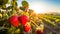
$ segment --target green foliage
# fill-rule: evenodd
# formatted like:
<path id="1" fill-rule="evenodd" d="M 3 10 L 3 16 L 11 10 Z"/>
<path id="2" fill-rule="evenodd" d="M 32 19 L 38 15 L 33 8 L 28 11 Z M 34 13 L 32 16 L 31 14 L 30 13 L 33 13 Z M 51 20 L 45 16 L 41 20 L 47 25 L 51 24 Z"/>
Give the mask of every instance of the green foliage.
<path id="1" fill-rule="evenodd" d="M 25 7 L 29 7 L 29 5 L 27 1 L 22 1 L 22 6 Z"/>
<path id="2" fill-rule="evenodd" d="M 7 4 L 9 0 L 0 0 L 0 6 Z"/>

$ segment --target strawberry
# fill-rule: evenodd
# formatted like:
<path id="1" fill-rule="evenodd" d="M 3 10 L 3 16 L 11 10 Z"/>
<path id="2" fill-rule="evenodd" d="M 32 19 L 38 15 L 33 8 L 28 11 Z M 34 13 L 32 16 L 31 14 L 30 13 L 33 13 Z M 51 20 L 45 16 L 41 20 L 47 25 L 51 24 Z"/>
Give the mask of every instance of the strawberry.
<path id="1" fill-rule="evenodd" d="M 18 27 L 18 16 L 17 15 L 13 15 L 13 16 L 9 18 L 9 20 L 10 24 L 14 26 L 14 27 Z"/>
<path id="2" fill-rule="evenodd" d="M 43 30 L 40 29 L 42 28 L 37 27 L 36 29 L 36 33 L 39 34 L 43 34 Z"/>
<path id="3" fill-rule="evenodd" d="M 20 17 L 18 18 L 20 22 L 23 26 L 28 22 L 28 17 L 25 15 L 20 15 L 22 16 L 18 16 Z"/>
<path id="4" fill-rule="evenodd" d="M 24 26 L 23 27 L 24 31 L 28 33 L 29 32 L 30 32 L 31 27 L 29 23 L 28 23 Z"/>
<path id="5" fill-rule="evenodd" d="M 38 33 L 36 34 L 43 34 L 43 31 L 39 30 L 35 31 Z"/>

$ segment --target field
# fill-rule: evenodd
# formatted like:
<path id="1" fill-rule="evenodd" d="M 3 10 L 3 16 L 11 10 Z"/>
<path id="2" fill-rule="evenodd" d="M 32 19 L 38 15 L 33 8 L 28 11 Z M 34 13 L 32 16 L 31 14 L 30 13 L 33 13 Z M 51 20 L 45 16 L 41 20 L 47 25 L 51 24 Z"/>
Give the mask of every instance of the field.
<path id="1" fill-rule="evenodd" d="M 29 17 L 29 21 L 31 25 L 31 30 L 33 30 L 29 33 L 33 34 L 36 34 L 35 29 L 38 27 L 42 28 L 43 30 L 44 28 L 44 34 L 60 34 L 60 15 L 48 14 L 36 14 L 32 12 L 33 13 L 29 13 L 25 12 L 26 13 L 22 12 L 22 13 L 17 14 L 19 13 L 16 14 L 21 15 L 23 14 L 28 16 Z M 14 32 L 15 28 L 14 28 L 9 24 L 8 20 L 9 16 L 12 16 L 8 13 L 7 13 L 3 15 L 1 19 L 0 17 L 0 27 L 4 27 L 2 30 L 0 29 L 2 31 L 6 29 L 8 30 L 8 34 L 9 32 L 9 30 L 12 29 L 10 32 Z M 42 27 L 40 26 L 42 23 L 43 26 Z M 15 30 L 19 29 L 20 30 L 19 28 L 21 27 L 19 27 Z M 13 29 L 14 29 L 14 30 L 13 31 Z M 33 32 L 34 32 L 35 33 L 33 33 Z"/>

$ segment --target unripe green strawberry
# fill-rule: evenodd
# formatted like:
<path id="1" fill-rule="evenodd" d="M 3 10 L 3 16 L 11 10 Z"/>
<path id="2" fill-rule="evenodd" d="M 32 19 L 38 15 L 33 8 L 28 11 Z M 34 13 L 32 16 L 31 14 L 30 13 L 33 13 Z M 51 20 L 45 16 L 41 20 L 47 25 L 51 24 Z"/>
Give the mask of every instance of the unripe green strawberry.
<path id="1" fill-rule="evenodd" d="M 24 27 L 25 25 L 28 21 L 28 17 L 25 15 L 20 15 L 22 16 L 18 16 L 20 17 L 18 18 L 20 22 Z"/>
<path id="2" fill-rule="evenodd" d="M 2 18 L 2 14 L 0 12 L 0 18 Z"/>
<path id="3" fill-rule="evenodd" d="M 14 26 L 14 27 L 18 27 L 19 22 L 18 24 L 19 20 L 18 22 L 18 16 L 17 15 L 13 15 L 13 16 L 9 18 L 9 20 L 10 24 Z"/>

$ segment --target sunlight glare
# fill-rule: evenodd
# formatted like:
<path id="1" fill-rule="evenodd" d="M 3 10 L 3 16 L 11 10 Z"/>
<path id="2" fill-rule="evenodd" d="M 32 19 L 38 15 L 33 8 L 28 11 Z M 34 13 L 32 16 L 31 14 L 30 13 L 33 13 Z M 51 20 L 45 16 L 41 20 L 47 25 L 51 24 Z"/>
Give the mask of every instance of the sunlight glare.
<path id="1" fill-rule="evenodd" d="M 29 7 L 35 11 L 35 13 L 46 13 L 47 10 L 45 6 L 41 4 L 37 3 L 33 4 Z"/>

